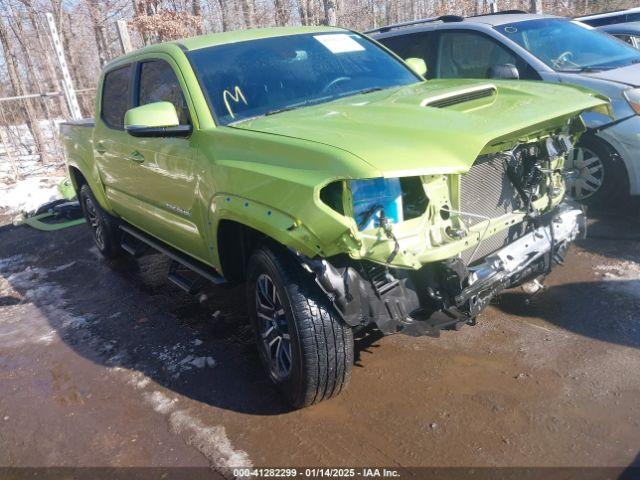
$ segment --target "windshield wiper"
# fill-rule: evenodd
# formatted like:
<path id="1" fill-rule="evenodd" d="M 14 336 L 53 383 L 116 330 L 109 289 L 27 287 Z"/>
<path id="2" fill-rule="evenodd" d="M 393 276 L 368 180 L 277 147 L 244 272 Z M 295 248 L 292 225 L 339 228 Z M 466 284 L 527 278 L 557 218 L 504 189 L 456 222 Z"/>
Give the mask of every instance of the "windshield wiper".
<path id="1" fill-rule="evenodd" d="M 386 89 L 382 87 L 371 87 L 365 89 L 348 92 L 338 96 L 328 96 L 320 98 L 297 103 L 289 105 L 279 108 L 267 111 L 263 116 L 268 116 L 293 110 L 299 108 L 316 104 L 321 103 L 328 100 L 341 98 L 358 95 L 362 95 Z"/>
<path id="2" fill-rule="evenodd" d="M 370 93 L 383 90 L 383 88 L 381 87 L 372 87 L 354 92 L 353 95 L 361 95 Z"/>
<path id="3" fill-rule="evenodd" d="M 299 108 L 316 104 L 321 103 L 327 100 L 332 98 L 330 95 L 325 97 L 317 98 L 312 100 L 308 100 L 301 102 L 289 105 L 279 108 L 267 111 L 263 116 L 268 116 L 284 112 L 293 110 Z"/>

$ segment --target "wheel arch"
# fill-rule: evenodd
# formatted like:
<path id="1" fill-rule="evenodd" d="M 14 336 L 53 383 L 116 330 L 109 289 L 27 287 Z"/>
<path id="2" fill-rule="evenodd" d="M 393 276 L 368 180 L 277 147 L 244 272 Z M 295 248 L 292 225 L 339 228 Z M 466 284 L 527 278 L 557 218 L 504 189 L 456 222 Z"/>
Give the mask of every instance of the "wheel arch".
<path id="1" fill-rule="evenodd" d="M 585 134 L 585 137 L 601 143 L 619 160 L 626 178 L 627 184 L 626 186 L 628 190 L 627 193 L 632 195 L 640 193 L 640 167 L 636 166 L 630 157 L 626 152 L 621 153 L 621 149 L 614 146 L 615 139 L 605 131 L 594 133 L 589 133 Z"/>
<path id="2" fill-rule="evenodd" d="M 261 244 L 268 244 L 274 247 L 287 250 L 293 249 L 311 258 L 319 255 L 324 256 L 320 242 L 313 233 L 292 216 L 263 204 L 232 195 L 221 195 L 213 200 L 210 212 L 210 222 L 212 226 L 212 239 L 215 246 L 213 263 L 229 281 L 244 280 L 246 264 L 253 248 Z"/>
<path id="3" fill-rule="evenodd" d="M 111 211 L 103 189 L 94 181 L 90 175 L 86 175 L 80 168 L 74 165 L 69 165 L 68 168 L 69 176 L 76 194 L 79 195 L 82 185 L 87 184 L 101 207 L 110 213 Z"/>

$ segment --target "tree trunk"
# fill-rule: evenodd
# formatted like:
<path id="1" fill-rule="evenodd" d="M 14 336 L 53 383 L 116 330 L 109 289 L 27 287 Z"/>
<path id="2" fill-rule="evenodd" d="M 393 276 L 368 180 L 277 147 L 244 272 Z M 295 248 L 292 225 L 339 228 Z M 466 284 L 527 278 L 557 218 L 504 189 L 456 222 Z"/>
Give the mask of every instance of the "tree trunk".
<path id="1" fill-rule="evenodd" d="M 290 15 L 289 6 L 287 0 L 274 0 L 275 15 L 275 19 L 276 25 L 280 26 L 284 26 L 288 23 Z"/>
<path id="2" fill-rule="evenodd" d="M 335 26 L 337 22 L 336 1 L 334 0 L 323 0 L 324 14 L 324 25 Z"/>
<path id="3" fill-rule="evenodd" d="M 255 10 L 255 4 L 254 0 L 241 0 L 241 4 L 240 4 L 242 11 L 245 24 L 248 28 L 252 28 L 256 25 Z"/>
<path id="4" fill-rule="evenodd" d="M 194 17 L 198 17 L 199 21 L 199 22 L 196 27 L 197 32 L 198 34 L 202 34 L 204 32 L 203 28 L 202 17 L 202 9 L 200 0 L 192 0 L 192 13 Z"/>
<path id="5" fill-rule="evenodd" d="M 106 38 L 106 31 L 100 10 L 100 4 L 91 0 L 84 0 L 89 10 L 89 15 L 92 23 L 91 27 L 93 32 L 98 52 L 98 57 L 101 68 L 106 64 L 110 56 L 109 54 L 109 50 Z"/>
<path id="6" fill-rule="evenodd" d="M 298 8 L 301 25 L 306 26 L 304 25 L 309 25 L 308 10 L 304 0 L 299 0 L 298 3 Z"/>
<path id="7" fill-rule="evenodd" d="M 217 1 L 219 8 L 221 17 L 222 31 L 228 31 L 229 29 L 229 21 L 227 16 L 227 12 L 225 6 L 225 1 L 223 0 L 217 0 Z"/>
<path id="8" fill-rule="evenodd" d="M 542 0 L 530 0 L 530 9 L 531 13 L 541 14 L 543 11 Z"/>
<path id="9" fill-rule="evenodd" d="M 38 48 L 41 55 L 39 59 L 44 65 L 47 74 L 45 83 L 42 90 L 60 91 L 62 90 L 59 82 L 56 69 L 52 59 L 52 55 L 46 37 L 49 34 L 43 30 L 42 26 L 37 17 L 37 13 L 31 0 L 22 0 L 25 5 L 28 9 L 28 18 L 35 35 L 36 35 Z M 61 116 L 65 116 L 67 109 L 65 101 L 63 97 L 59 96 L 56 101 L 58 110 L 56 113 Z"/>
<path id="10" fill-rule="evenodd" d="M 19 68 L 17 59 L 11 47 L 7 29 L 3 19 L 0 16 L 0 44 L 4 52 L 5 61 L 7 68 L 14 95 L 19 96 L 27 93 L 23 89 L 19 76 Z M 41 162 L 47 159 L 47 153 L 45 149 L 46 143 L 42 132 L 38 123 L 35 110 L 32 103 L 31 99 L 25 99 L 21 101 L 23 116 L 34 141 L 35 150 L 40 154 Z"/>

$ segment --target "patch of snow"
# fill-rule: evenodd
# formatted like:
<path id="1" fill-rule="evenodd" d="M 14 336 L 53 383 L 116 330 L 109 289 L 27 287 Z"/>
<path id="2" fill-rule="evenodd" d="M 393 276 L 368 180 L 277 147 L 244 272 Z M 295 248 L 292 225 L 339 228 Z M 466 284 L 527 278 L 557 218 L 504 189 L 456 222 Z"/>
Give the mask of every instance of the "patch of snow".
<path id="1" fill-rule="evenodd" d="M 35 147 L 35 143 L 26 124 L 22 124 L 0 127 L 0 137 L 4 139 L 9 147 L 9 152 L 16 163 L 19 175 L 24 178 L 34 175 L 42 176 L 60 171 L 64 164 L 62 150 L 57 138 L 58 125 L 65 120 L 60 118 L 51 120 L 39 120 L 39 125 L 46 143 L 46 149 L 48 156 L 47 162 L 43 163 Z M 14 173 L 13 168 L 5 150 L 3 142 L 0 142 L 0 184 L 9 183 L 13 177 Z"/>
<path id="2" fill-rule="evenodd" d="M 30 343 L 49 345 L 56 339 L 59 330 L 68 328 L 77 329 L 84 328 L 88 323 L 87 318 L 73 315 L 66 311 L 65 290 L 57 284 L 48 280 L 48 275 L 52 272 L 67 268 L 69 264 L 47 269 L 30 266 L 32 258 L 24 255 L 19 255 L 12 257 L 0 259 L 0 295 L 18 298 L 19 302 L 13 305 L 4 306 L 0 312 L 0 348 L 15 347 Z"/>
<path id="3" fill-rule="evenodd" d="M 604 285 L 614 294 L 621 294 L 634 297 L 640 300 L 640 263 L 629 260 L 608 264 L 598 265 L 594 267 L 595 271 L 600 273 L 604 281 Z"/>
<path id="4" fill-rule="evenodd" d="M 26 263 L 31 260 L 30 258 L 25 255 L 20 254 L 20 255 L 11 256 L 11 257 L 0 258 L 0 273 L 4 273 L 4 272 L 12 270 L 14 266 Z"/>
<path id="5" fill-rule="evenodd" d="M 11 213 L 29 213 L 35 211 L 42 205 L 54 200 L 61 198 L 57 185 L 63 180 L 63 177 L 31 177 L 19 181 L 11 185 L 0 185 L 0 208 L 6 209 Z"/>
<path id="6" fill-rule="evenodd" d="M 56 330 L 50 330 L 50 331 L 40 337 L 35 342 L 47 345 L 51 344 L 55 338 L 56 334 Z"/>
<path id="7" fill-rule="evenodd" d="M 159 391 L 155 391 L 150 393 L 145 393 L 144 397 L 147 402 L 152 405 L 153 409 L 158 413 L 167 414 L 173 410 L 175 405 L 178 401 L 176 398 L 170 398 L 164 394 Z"/>
<path id="8" fill-rule="evenodd" d="M 212 466 L 216 468 L 226 469 L 237 468 L 251 468 L 252 464 L 246 452 L 241 450 L 234 449 L 229 439 L 223 426 L 209 426 L 205 424 L 199 419 L 194 417 L 186 410 L 178 410 L 171 413 L 169 420 L 173 432 L 182 435 L 186 443 L 198 449 L 209 461 Z"/>

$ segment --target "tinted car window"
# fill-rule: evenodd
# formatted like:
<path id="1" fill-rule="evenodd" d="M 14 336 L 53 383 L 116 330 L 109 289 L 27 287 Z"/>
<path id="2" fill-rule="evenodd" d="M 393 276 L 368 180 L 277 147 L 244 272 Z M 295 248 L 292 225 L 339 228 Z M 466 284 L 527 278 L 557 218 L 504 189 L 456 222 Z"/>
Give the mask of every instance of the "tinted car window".
<path id="1" fill-rule="evenodd" d="M 257 116 L 276 114 L 282 111 L 335 100 L 367 92 L 417 83 L 419 79 L 407 66 L 361 35 L 346 32 L 302 34 L 247 41 L 194 50 L 188 54 L 218 122 L 224 125 Z"/>
<path id="2" fill-rule="evenodd" d="M 181 126 L 190 124 L 187 104 L 181 88 L 175 73 L 172 68 L 166 61 L 159 61 L 143 62 L 141 66 L 140 79 L 139 105 L 145 105 L 151 103 L 162 101 L 170 102 L 175 106 Z"/>
<path id="3" fill-rule="evenodd" d="M 510 64 L 516 66 L 520 70 L 521 78 L 527 78 L 529 75 L 522 75 L 528 70 L 525 64 L 517 58 L 515 54 L 487 36 L 472 31 L 445 31 L 440 33 L 440 39 L 438 59 L 436 67 L 436 74 L 438 78 L 489 78 L 491 68 Z"/>
<path id="4" fill-rule="evenodd" d="M 618 23 L 622 23 L 626 21 L 626 15 L 615 15 L 613 16 L 605 17 L 593 19 L 581 20 L 582 22 L 595 27 L 617 24 Z"/>
<path id="5" fill-rule="evenodd" d="M 427 66 L 427 78 L 434 78 L 436 70 L 436 58 L 437 32 L 420 32 L 411 34 L 384 38 L 377 40 L 405 60 L 408 58 L 420 58 L 424 60 Z"/>
<path id="6" fill-rule="evenodd" d="M 640 48 L 640 35 L 624 34 L 613 34 L 614 36 L 636 48 Z"/>
<path id="7" fill-rule="evenodd" d="M 129 107 L 130 93 L 131 65 L 108 72 L 105 76 L 103 88 L 102 105 L 102 117 L 106 124 L 115 128 L 123 128 L 124 124 L 124 115 Z"/>
<path id="8" fill-rule="evenodd" d="M 493 27 L 506 37 L 520 45 L 556 71 L 571 72 L 596 71 L 622 67 L 640 62 L 640 52 L 606 34 L 573 21 L 552 18 L 550 19 L 538 19 L 497 26 Z"/>

